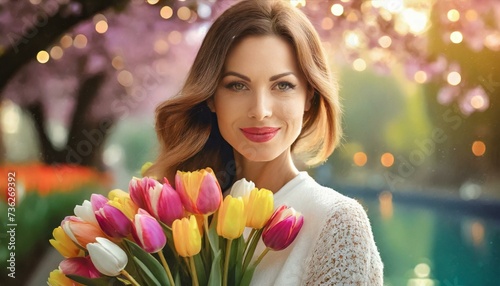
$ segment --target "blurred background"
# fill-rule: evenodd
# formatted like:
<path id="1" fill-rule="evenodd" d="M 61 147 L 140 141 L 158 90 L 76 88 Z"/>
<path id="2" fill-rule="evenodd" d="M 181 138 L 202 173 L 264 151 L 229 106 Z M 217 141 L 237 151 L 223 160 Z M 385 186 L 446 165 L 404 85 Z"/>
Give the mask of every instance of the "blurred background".
<path id="1" fill-rule="evenodd" d="M 384 264 L 385 285 L 437 285 L 452 286 L 499 285 L 500 253 L 500 2 L 496 0 L 328 0 L 290 0 L 307 14 L 322 37 L 333 69 L 339 79 L 344 110 L 345 139 L 328 162 L 309 171 L 318 181 L 360 201 L 367 210 Z M 49 273 L 63 258 L 53 251 L 48 241 L 61 220 L 93 192 L 106 192 L 113 188 L 126 189 L 132 176 L 139 176 L 142 163 L 154 160 L 157 149 L 154 121 L 154 106 L 178 91 L 200 44 L 213 19 L 235 2 L 211 0 L 109 0 L 0 0 L 0 136 L 1 186 L 4 191 L 15 172 L 16 193 L 2 192 L 0 203 L 0 285 L 45 285 Z M 8 276 L 12 241 L 9 224 L 15 224 L 15 279 Z M 9 203 L 15 203 L 15 217 L 8 217 Z"/>

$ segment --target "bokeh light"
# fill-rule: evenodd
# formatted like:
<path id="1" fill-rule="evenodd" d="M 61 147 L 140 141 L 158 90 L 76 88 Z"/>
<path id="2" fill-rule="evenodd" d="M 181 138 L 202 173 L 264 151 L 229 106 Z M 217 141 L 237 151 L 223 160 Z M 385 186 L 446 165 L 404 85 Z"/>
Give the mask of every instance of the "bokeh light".
<path id="1" fill-rule="evenodd" d="M 73 45 L 77 48 L 83 49 L 84 48 L 88 45 L 87 44 L 88 41 L 86 36 L 82 34 L 78 34 L 74 39 L 73 41 Z"/>
<path id="2" fill-rule="evenodd" d="M 164 19 L 170 19 L 173 15 L 173 9 L 169 6 L 165 6 L 160 9 L 160 16 Z"/>
<path id="3" fill-rule="evenodd" d="M 461 32 L 459 31 L 455 31 L 450 34 L 450 38 L 451 42 L 455 43 L 456 44 L 461 43 L 463 39 L 463 36 Z"/>
<path id="4" fill-rule="evenodd" d="M 58 60 L 61 59 L 64 53 L 63 49 L 59 46 L 53 46 L 50 51 L 50 57 L 54 59 L 54 60 Z"/>
<path id="5" fill-rule="evenodd" d="M 447 82 L 451 85 L 455 86 L 458 85 L 461 81 L 461 76 L 459 72 L 453 71 L 454 72 L 450 72 L 447 76 Z"/>
<path id="6" fill-rule="evenodd" d="M 191 11 L 188 7 L 182 6 L 184 7 L 180 7 L 177 11 L 177 17 L 182 20 L 186 21 L 190 19 L 191 15 Z"/>
<path id="7" fill-rule="evenodd" d="M 356 152 L 353 157 L 354 164 L 361 167 L 362 166 L 364 166 L 367 162 L 368 159 L 366 154 L 363 152 Z"/>
<path id="8" fill-rule="evenodd" d="M 168 36 L 168 40 L 170 43 L 175 45 L 180 43 L 182 40 L 182 33 L 178 32 L 180 31 L 171 31 Z"/>
<path id="9" fill-rule="evenodd" d="M 63 36 L 62 36 L 60 40 L 61 47 L 64 48 L 68 48 L 72 46 L 73 42 L 73 40 L 71 36 L 67 34 Z"/>
<path id="10" fill-rule="evenodd" d="M 422 84 L 426 82 L 428 78 L 427 73 L 425 71 L 419 70 L 414 75 L 414 79 L 416 83 Z"/>
<path id="11" fill-rule="evenodd" d="M 117 79 L 120 84 L 125 87 L 131 87 L 133 84 L 133 76 L 130 72 L 126 70 L 123 70 L 118 73 Z"/>
<path id="12" fill-rule="evenodd" d="M 381 164 L 385 167 L 391 167 L 394 163 L 394 156 L 390 153 L 384 153 L 381 157 Z"/>
<path id="13" fill-rule="evenodd" d="M 456 9 L 452 9 L 448 11 L 447 16 L 448 20 L 452 22 L 456 22 L 460 19 L 460 15 L 459 11 L 456 10 Z"/>
<path id="14" fill-rule="evenodd" d="M 120 70 L 124 69 L 124 62 L 122 57 L 120 56 L 115 56 L 112 60 L 112 65 L 116 70 Z"/>
<path id="15" fill-rule="evenodd" d="M 381 37 L 378 40 L 379 45 L 384 48 L 386 48 L 390 47 L 392 43 L 392 39 L 389 36 L 385 35 Z"/>
<path id="16" fill-rule="evenodd" d="M 43 64 L 48 62 L 50 58 L 50 56 L 48 52 L 44 50 L 38 52 L 36 58 L 38 62 Z"/>
<path id="17" fill-rule="evenodd" d="M 475 156 L 479 157 L 484 155 L 486 151 L 486 146 L 484 142 L 482 141 L 474 141 L 472 145 L 472 152 Z"/>
<path id="18" fill-rule="evenodd" d="M 357 59 L 353 61 L 353 68 L 357 71 L 363 71 L 365 70 L 367 66 L 366 62 L 362 59 L 361 58 L 357 58 Z"/>
<path id="19" fill-rule="evenodd" d="M 337 3 L 337 4 L 332 5 L 331 8 L 331 13 L 335 16 L 341 16 L 344 12 L 344 7 L 340 4 Z"/>
<path id="20" fill-rule="evenodd" d="M 101 20 L 95 24 L 95 29 L 98 33 L 103 34 L 108 30 L 108 23 L 106 21 L 102 20 Z"/>

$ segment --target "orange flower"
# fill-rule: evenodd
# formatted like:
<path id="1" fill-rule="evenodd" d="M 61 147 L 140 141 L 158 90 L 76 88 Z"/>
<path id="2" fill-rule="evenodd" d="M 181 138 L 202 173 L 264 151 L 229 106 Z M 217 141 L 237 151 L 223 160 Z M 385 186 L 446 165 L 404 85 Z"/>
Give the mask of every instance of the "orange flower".
<path id="1" fill-rule="evenodd" d="M 72 241 L 85 248 L 88 243 L 92 243 L 96 241 L 96 237 L 107 237 L 101 229 L 97 226 L 78 217 L 74 216 L 68 216 L 61 222 L 61 226 L 65 233 L 70 237 Z"/>

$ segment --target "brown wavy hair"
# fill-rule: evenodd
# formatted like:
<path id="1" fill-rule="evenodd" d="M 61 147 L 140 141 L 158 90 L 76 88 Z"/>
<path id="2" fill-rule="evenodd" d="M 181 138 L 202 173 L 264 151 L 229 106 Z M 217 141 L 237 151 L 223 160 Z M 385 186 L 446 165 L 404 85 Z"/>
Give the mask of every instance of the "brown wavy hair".
<path id="1" fill-rule="evenodd" d="M 213 168 L 224 188 L 229 186 L 235 174 L 235 166 L 232 147 L 222 137 L 218 129 L 216 115 L 209 110 L 206 102 L 214 95 L 222 74 L 226 57 L 235 43 L 248 36 L 263 36 L 272 35 L 281 37 L 289 42 L 293 47 L 297 56 L 298 63 L 309 85 L 310 90 L 314 91 L 310 109 L 304 115 L 302 132 L 292 147 L 293 155 L 309 166 L 320 164 L 329 157 L 341 138 L 341 110 L 338 95 L 338 86 L 331 73 L 318 35 L 312 24 L 302 12 L 285 1 L 263 0 L 251 0 L 237 3 L 224 12 L 212 25 L 204 39 L 181 91 L 175 96 L 159 105 L 156 110 L 156 130 L 160 145 L 160 153 L 156 161 L 148 171 L 147 175 L 172 178 L 176 170 L 195 170 L 209 166 Z"/>

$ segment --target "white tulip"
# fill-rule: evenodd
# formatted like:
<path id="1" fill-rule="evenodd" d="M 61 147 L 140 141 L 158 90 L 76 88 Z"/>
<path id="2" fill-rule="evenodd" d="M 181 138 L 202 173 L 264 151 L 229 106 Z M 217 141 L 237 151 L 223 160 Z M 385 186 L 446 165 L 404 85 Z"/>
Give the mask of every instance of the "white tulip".
<path id="1" fill-rule="evenodd" d="M 89 243 L 86 247 L 89 253 L 92 262 L 98 271 L 105 275 L 110 276 L 118 276 L 128 263 L 128 258 L 126 253 L 119 246 L 107 239 L 102 237 L 96 237 L 96 243 Z"/>
<path id="2" fill-rule="evenodd" d="M 236 198 L 240 197 L 244 198 L 248 198 L 250 194 L 251 191 L 255 188 L 255 184 L 251 181 L 248 181 L 244 178 L 235 182 L 231 188 L 230 193 L 231 196 Z"/>
<path id="3" fill-rule="evenodd" d="M 88 222 L 98 225 L 98 223 L 95 217 L 94 211 L 91 202 L 87 200 L 86 200 L 81 204 L 83 205 L 76 205 L 74 209 L 74 214 L 78 217 Z"/>

